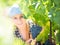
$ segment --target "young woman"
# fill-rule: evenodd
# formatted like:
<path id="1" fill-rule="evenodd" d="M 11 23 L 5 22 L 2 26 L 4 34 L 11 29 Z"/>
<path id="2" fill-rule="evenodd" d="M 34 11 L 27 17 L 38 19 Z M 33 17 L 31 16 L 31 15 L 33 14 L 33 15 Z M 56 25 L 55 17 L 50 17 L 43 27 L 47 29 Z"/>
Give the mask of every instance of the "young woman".
<path id="1" fill-rule="evenodd" d="M 28 21 L 27 23 L 25 18 L 24 20 L 24 16 L 19 8 L 20 7 L 12 7 L 10 11 L 9 16 L 11 18 L 13 23 L 14 23 L 15 27 L 14 34 L 16 38 L 15 39 L 15 44 L 12 45 L 31 45 L 31 41 L 35 42 L 34 43 L 33 45 L 35 45 L 36 40 L 35 39 L 33 40 L 32 38 L 35 34 L 32 36 L 33 33 L 30 31 L 30 24 L 29 26 Z M 18 39 L 19 41 L 20 42 L 17 41 Z M 30 34 L 30 32 L 31 32 L 31 33 Z M 34 31 L 34 33 L 35 33 L 35 32 Z M 16 41 L 16 39 L 17 39 L 17 40 Z"/>

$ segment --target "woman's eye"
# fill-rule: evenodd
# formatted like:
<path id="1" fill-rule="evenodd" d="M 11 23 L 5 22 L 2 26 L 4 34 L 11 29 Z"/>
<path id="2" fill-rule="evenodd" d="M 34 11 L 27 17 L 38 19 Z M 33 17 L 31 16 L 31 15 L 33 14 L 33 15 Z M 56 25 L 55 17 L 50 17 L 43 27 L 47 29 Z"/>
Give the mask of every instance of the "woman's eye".
<path id="1" fill-rule="evenodd" d="M 17 19 L 15 16 L 14 19 Z"/>
<path id="2" fill-rule="evenodd" d="M 23 16 L 19 17 L 22 18 L 23 18 Z"/>

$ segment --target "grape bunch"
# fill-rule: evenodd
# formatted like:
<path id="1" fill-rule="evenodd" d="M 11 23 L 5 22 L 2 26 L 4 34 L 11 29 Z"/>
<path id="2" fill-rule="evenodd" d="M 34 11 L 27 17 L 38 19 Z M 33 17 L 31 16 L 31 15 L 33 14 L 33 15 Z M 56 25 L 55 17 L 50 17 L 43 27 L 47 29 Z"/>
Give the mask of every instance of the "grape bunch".
<path id="1" fill-rule="evenodd" d="M 34 40 L 41 31 L 42 29 L 43 28 L 35 24 L 34 24 L 30 27 L 30 31 L 32 35 L 32 37 Z"/>

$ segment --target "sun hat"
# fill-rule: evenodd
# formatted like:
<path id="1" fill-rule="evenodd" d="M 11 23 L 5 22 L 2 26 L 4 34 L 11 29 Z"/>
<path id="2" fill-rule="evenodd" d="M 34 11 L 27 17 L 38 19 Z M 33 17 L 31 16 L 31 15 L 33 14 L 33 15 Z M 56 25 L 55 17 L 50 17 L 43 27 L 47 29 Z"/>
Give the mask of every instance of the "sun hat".
<path id="1" fill-rule="evenodd" d="M 12 17 L 17 14 L 22 14 L 22 12 L 19 6 L 17 5 L 14 6 L 14 5 L 10 8 L 9 15 L 8 13 L 9 17 Z"/>

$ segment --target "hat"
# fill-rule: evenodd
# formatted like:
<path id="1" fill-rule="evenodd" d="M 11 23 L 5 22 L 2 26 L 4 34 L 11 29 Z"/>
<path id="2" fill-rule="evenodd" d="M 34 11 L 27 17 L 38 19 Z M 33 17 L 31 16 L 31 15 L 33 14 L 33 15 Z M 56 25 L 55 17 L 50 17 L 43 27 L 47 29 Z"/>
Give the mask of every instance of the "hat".
<path id="1" fill-rule="evenodd" d="M 11 7 L 9 14 L 9 17 L 12 17 L 17 14 L 22 14 L 22 12 L 20 8 L 15 6 Z"/>

